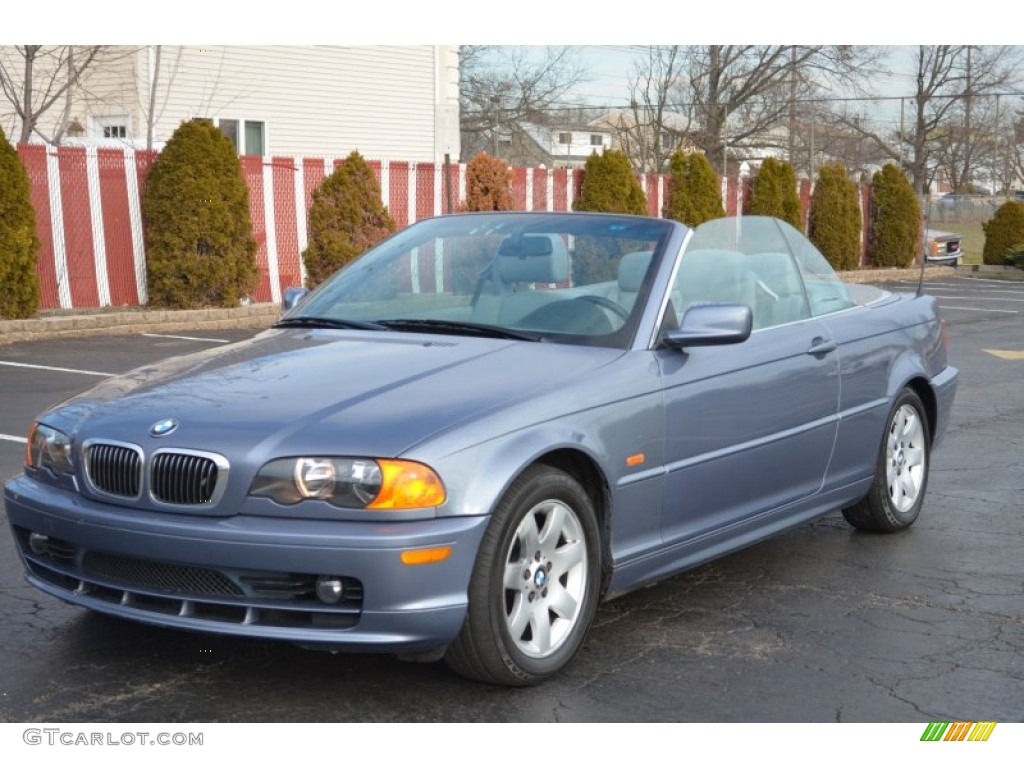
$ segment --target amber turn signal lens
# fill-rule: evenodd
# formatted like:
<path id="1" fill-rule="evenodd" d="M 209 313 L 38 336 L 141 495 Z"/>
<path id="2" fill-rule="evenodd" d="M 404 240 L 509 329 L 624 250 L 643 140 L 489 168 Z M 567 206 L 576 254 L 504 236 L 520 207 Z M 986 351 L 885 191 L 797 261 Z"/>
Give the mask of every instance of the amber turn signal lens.
<path id="1" fill-rule="evenodd" d="M 383 478 L 381 488 L 375 499 L 367 505 L 367 509 L 414 509 L 439 506 L 446 500 L 446 492 L 440 479 L 433 470 L 426 466 L 415 462 L 397 460 L 377 459 Z"/>
<path id="2" fill-rule="evenodd" d="M 401 554 L 401 560 L 404 565 L 422 565 L 441 561 L 447 558 L 451 553 L 451 547 L 446 546 L 434 548 L 403 551 Z"/>
<path id="3" fill-rule="evenodd" d="M 38 426 L 38 422 L 33 422 L 29 430 L 25 450 L 25 466 L 28 467 L 33 466 L 32 461 L 32 448 Z"/>

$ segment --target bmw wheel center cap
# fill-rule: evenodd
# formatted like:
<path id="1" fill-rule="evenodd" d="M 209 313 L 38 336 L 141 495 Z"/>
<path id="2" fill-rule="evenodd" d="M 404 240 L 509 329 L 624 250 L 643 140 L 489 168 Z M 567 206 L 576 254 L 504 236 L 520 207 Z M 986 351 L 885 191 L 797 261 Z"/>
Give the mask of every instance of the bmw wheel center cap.
<path id="1" fill-rule="evenodd" d="M 178 422 L 174 419 L 164 419 L 153 424 L 149 430 L 149 434 L 153 437 L 163 437 L 168 435 L 175 431 L 178 426 Z"/>

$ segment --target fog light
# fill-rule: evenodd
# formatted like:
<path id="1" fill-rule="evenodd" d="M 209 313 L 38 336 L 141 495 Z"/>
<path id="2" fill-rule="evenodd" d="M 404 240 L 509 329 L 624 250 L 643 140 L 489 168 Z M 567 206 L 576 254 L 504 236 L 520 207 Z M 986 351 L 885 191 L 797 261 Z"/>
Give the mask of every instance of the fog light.
<path id="1" fill-rule="evenodd" d="M 47 553 L 49 548 L 49 540 L 47 536 L 36 533 L 31 533 L 28 540 L 29 547 L 34 554 L 41 555 Z"/>
<path id="2" fill-rule="evenodd" d="M 327 604 L 337 604 L 344 598 L 345 590 L 343 582 L 341 578 L 332 576 L 319 576 L 316 582 L 315 590 L 318 599 Z"/>

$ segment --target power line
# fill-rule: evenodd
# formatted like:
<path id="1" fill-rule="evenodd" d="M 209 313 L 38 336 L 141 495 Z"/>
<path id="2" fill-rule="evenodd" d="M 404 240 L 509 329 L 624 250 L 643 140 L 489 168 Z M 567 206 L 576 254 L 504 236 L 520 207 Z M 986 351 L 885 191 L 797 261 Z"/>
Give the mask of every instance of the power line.
<path id="1" fill-rule="evenodd" d="M 916 101 L 916 96 L 829 96 L 796 98 L 794 103 L 805 104 L 852 103 L 872 103 L 883 102 Z M 628 102 L 603 104 L 588 102 L 560 102 L 551 106 L 531 107 L 532 112 L 559 112 L 568 109 L 606 110 L 630 110 L 632 105 Z M 1006 92 L 990 92 L 970 94 L 973 99 L 1024 97 L 1024 91 L 1008 91 Z M 492 110 L 462 110 L 462 115 L 473 116 L 516 111 L 511 108 L 496 107 Z M 928 101 L 943 101 L 965 99 L 968 95 L 961 93 L 932 96 Z M 704 102 L 672 102 L 666 106 L 681 108 L 703 107 Z M 773 107 L 781 108 L 790 102 L 787 100 L 768 102 Z"/>

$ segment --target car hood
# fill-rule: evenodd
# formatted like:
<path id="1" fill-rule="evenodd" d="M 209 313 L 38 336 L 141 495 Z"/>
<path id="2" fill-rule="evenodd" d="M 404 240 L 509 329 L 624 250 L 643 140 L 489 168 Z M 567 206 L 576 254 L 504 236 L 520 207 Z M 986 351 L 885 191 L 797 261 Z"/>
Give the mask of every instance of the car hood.
<path id="1" fill-rule="evenodd" d="M 451 336 L 352 331 L 283 329 L 267 331 L 248 341 L 147 366 L 109 380 L 44 415 L 43 421 L 74 433 L 78 441 L 94 438 L 120 440 L 155 447 L 187 447 L 262 456 L 328 451 L 333 454 L 396 456 L 436 433 L 493 411 L 517 406 L 532 398 L 564 387 L 620 356 L 622 351 L 569 345 Z M 179 426 L 168 436 L 156 439 L 148 433 L 153 423 L 173 418 Z M 527 424 L 532 414 L 524 408 L 517 419 Z"/>

